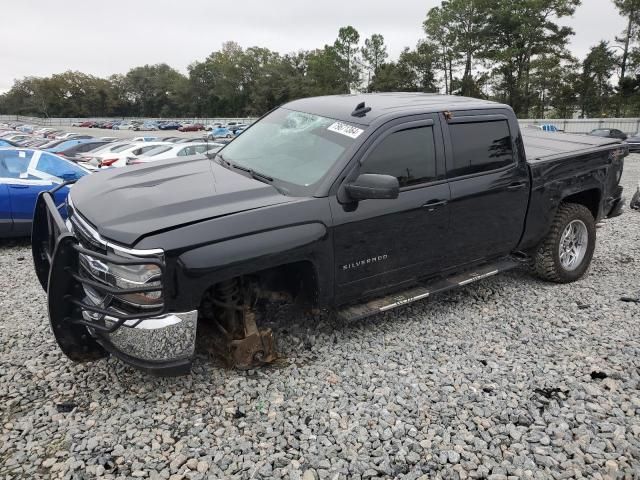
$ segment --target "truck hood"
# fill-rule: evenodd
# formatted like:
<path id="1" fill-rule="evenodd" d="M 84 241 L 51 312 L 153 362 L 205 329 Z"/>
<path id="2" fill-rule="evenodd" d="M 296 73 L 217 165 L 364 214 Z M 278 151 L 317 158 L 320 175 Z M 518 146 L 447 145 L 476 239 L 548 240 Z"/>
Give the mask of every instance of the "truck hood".
<path id="1" fill-rule="evenodd" d="M 253 209 L 289 202 L 295 200 L 279 193 L 274 187 L 225 168 L 207 158 L 199 160 L 167 160 L 129 167 L 106 170 L 84 177 L 74 185 L 71 197 L 75 210 L 91 223 L 104 238 L 117 243 L 132 246 L 143 237 L 160 231 Z"/>

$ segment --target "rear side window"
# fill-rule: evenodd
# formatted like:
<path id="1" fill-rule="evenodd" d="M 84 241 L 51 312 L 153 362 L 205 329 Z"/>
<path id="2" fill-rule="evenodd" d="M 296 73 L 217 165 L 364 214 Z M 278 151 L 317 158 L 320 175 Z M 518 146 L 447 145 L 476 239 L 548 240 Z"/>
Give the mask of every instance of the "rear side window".
<path id="1" fill-rule="evenodd" d="M 392 133 L 383 140 L 375 148 L 364 161 L 360 173 L 383 174 L 397 177 L 401 187 L 432 181 L 436 178 L 436 163 L 433 127 L 420 127 Z"/>
<path id="2" fill-rule="evenodd" d="M 33 152 L 31 151 L 4 150 L 0 152 L 0 178 L 25 178 L 27 171 Z"/>
<path id="3" fill-rule="evenodd" d="M 506 120 L 498 121 L 451 124 L 449 126 L 453 148 L 453 170 L 448 172 L 448 177 L 454 177 L 485 172 L 502 168 L 514 163 L 514 157 L 510 131 Z"/>

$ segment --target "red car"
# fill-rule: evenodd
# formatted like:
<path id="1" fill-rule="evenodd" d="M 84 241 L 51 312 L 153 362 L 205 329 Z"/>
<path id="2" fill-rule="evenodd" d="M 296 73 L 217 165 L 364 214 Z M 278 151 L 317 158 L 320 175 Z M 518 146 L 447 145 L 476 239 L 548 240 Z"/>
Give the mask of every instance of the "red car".
<path id="1" fill-rule="evenodd" d="M 55 139 L 56 136 L 61 134 L 64 132 L 60 130 L 55 130 L 46 134 L 46 138 Z"/>
<path id="2" fill-rule="evenodd" d="M 199 123 L 194 123 L 196 124 L 188 124 L 178 128 L 178 131 L 184 132 L 205 130 L 205 126 L 204 125 Z"/>
<path id="3" fill-rule="evenodd" d="M 93 126 L 95 122 L 93 121 L 85 121 L 80 124 L 79 127 L 91 127 Z"/>

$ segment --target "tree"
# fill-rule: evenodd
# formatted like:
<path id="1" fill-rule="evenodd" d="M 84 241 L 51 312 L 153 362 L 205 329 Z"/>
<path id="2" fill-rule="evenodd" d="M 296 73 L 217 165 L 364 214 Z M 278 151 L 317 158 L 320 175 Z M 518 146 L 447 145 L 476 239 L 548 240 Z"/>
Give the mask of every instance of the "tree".
<path id="1" fill-rule="evenodd" d="M 437 45 L 438 51 L 437 64 L 442 71 L 445 88 L 445 95 L 452 92 L 451 84 L 453 83 L 453 62 L 459 60 L 459 53 L 456 53 L 453 47 L 453 35 L 449 27 L 450 24 L 447 11 L 440 7 L 435 7 L 428 12 L 427 18 L 423 24 L 424 30 L 427 35 L 427 41 L 430 41 Z"/>
<path id="2" fill-rule="evenodd" d="M 130 100 L 135 113 L 141 116 L 178 116 L 183 114 L 184 98 L 187 88 L 187 78 L 179 72 L 165 64 L 156 64 L 133 68 L 124 76 L 124 85 L 127 96 Z"/>
<path id="3" fill-rule="evenodd" d="M 341 71 L 343 84 L 345 85 L 347 94 L 355 86 L 359 83 L 360 77 L 360 70 L 357 59 L 358 47 L 360 36 L 356 29 L 351 26 L 347 26 L 339 29 L 338 37 L 334 43 L 333 47 L 340 60 L 342 66 Z"/>
<path id="4" fill-rule="evenodd" d="M 369 86 L 369 91 L 412 91 L 433 92 L 437 91 L 435 75 L 435 68 L 437 53 L 437 47 L 426 42 L 419 42 L 414 51 L 407 47 L 403 50 L 397 62 L 384 63 L 379 66 Z"/>
<path id="5" fill-rule="evenodd" d="M 309 52 L 306 59 L 307 65 L 306 79 L 307 91 L 310 95 L 335 94 L 346 93 L 349 91 L 344 78 L 344 62 L 334 47 L 326 45 L 323 49 L 319 49 Z"/>
<path id="6" fill-rule="evenodd" d="M 473 77 L 476 57 L 485 49 L 484 37 L 487 27 L 487 15 L 488 3 L 484 0 L 444 0 L 441 5 L 430 10 L 423 25 L 425 32 L 432 40 L 439 39 L 442 56 L 441 62 L 444 61 L 446 90 L 452 92 L 454 61 L 462 61 L 464 68 L 460 85 L 460 94 L 467 96 L 475 96 L 479 95 L 479 89 Z"/>
<path id="7" fill-rule="evenodd" d="M 437 60 L 437 47 L 424 41 L 420 41 L 414 50 L 405 49 L 401 54 L 398 63 L 405 68 L 413 73 L 415 91 L 430 92 L 436 92 L 437 88 L 435 74 L 435 67 Z"/>
<path id="8" fill-rule="evenodd" d="M 609 81 L 616 68 L 618 61 L 606 41 L 602 41 L 597 45 L 592 47 L 584 61 L 582 71 L 580 82 L 580 103 L 582 116 L 599 117 L 606 116 L 612 113 L 612 105 L 611 98 L 613 95 L 613 88 Z"/>
<path id="9" fill-rule="evenodd" d="M 550 116 L 557 117 L 559 111 L 563 112 L 560 118 L 571 118 L 577 105 L 577 95 L 575 91 L 579 76 L 577 71 L 579 65 L 577 59 L 573 58 L 561 59 L 552 55 L 542 55 L 532 60 L 530 82 L 532 114 L 533 118 L 545 118 Z"/>
<path id="10" fill-rule="evenodd" d="M 619 96 L 616 108 L 616 116 L 619 116 L 624 108 L 629 102 L 630 97 L 634 94 L 635 79 L 627 76 L 627 70 L 629 65 L 629 61 L 633 48 L 633 44 L 638 38 L 638 34 L 640 23 L 640 0 L 614 0 L 614 3 L 622 16 L 627 18 L 627 26 L 623 32 L 621 37 L 616 37 L 616 41 L 621 44 L 622 54 L 620 64 L 620 73 L 618 87 L 618 94 Z"/>
<path id="11" fill-rule="evenodd" d="M 379 66 L 385 62 L 388 57 L 387 48 L 384 42 L 384 37 L 379 34 L 374 34 L 369 38 L 365 39 L 363 48 L 362 49 L 362 56 L 367 65 L 367 68 L 369 76 L 367 84 L 368 88 L 371 80 L 371 75 L 376 73 Z"/>
<path id="12" fill-rule="evenodd" d="M 487 21 L 483 37 L 487 47 L 482 53 L 483 58 L 492 63 L 494 72 L 503 79 L 498 86 L 503 92 L 507 102 L 511 105 L 518 116 L 528 116 L 532 98 L 530 94 L 531 64 L 534 59 L 542 55 L 561 57 L 566 56 L 566 47 L 569 37 L 574 33 L 570 27 L 557 25 L 556 20 L 573 14 L 580 0 L 494 0 L 489 3 Z"/>

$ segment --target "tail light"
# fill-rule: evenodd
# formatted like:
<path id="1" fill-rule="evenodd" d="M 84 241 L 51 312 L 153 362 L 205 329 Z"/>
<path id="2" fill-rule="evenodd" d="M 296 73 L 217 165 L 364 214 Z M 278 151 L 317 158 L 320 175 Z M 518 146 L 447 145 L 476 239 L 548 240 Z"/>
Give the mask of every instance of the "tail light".
<path id="1" fill-rule="evenodd" d="M 114 159 L 105 159 L 101 160 L 100 165 L 101 167 L 106 166 L 111 166 L 120 159 L 116 158 L 112 158 Z"/>

